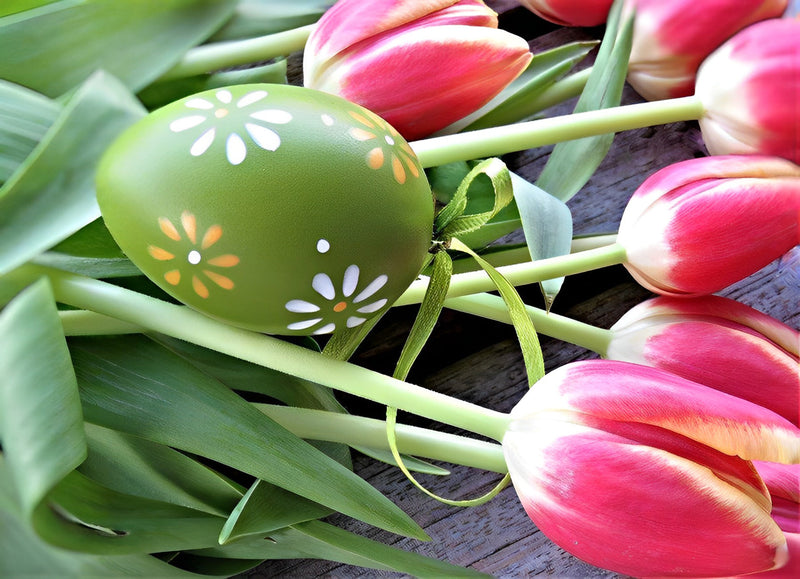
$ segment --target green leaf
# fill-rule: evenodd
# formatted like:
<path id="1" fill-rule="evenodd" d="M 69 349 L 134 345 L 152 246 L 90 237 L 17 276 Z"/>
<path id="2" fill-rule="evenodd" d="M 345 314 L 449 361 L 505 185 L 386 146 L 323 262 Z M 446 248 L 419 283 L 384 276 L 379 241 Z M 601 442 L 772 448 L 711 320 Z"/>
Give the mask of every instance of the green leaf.
<path id="1" fill-rule="evenodd" d="M 197 368 L 234 390 L 265 395 L 276 399 L 288 405 L 341 412 L 345 410 L 336 399 L 331 389 L 276 370 L 255 364 L 180 340 L 157 334 L 153 339 Z"/>
<path id="2" fill-rule="evenodd" d="M 87 453 L 81 408 L 75 376 L 50 285 L 46 279 L 41 279 L 17 296 L 0 314 L 0 334 L 3 346 L 0 350 L 0 374 L 4 377 L 0 383 L 0 439 L 10 473 L 15 483 L 23 515 L 29 517 L 54 486 L 83 461 Z"/>
<path id="3" fill-rule="evenodd" d="M 217 72 L 210 74 L 160 81 L 150 85 L 137 95 L 148 109 L 154 109 L 189 95 L 215 88 L 240 84 L 261 83 L 286 84 L 287 64 L 285 58 L 274 63 L 240 70 Z"/>
<path id="4" fill-rule="evenodd" d="M 24 87 L 0 79 L 0 185 L 2 185 L 33 150 L 59 115 L 61 106 L 54 101 Z"/>
<path id="5" fill-rule="evenodd" d="M 220 462 L 373 525 L 404 535 L 427 538 L 420 528 L 402 511 L 362 479 L 312 446 L 285 430 L 213 378 L 146 338 L 139 335 L 100 339 L 79 338 L 70 343 L 87 421 L 144 438 Z"/>
<path id="6" fill-rule="evenodd" d="M 618 106 L 621 100 L 630 53 L 633 27 L 633 15 L 619 28 L 622 0 L 616 0 L 612 7 L 595 64 L 573 112 L 581 112 Z M 563 142 L 556 145 L 535 185 L 566 202 L 578 192 L 594 173 L 610 148 L 615 136 L 609 134 Z"/>
<path id="7" fill-rule="evenodd" d="M 104 279 L 125 277 L 142 276 L 142 272 L 131 262 L 126 258 L 100 258 L 80 257 L 54 252 L 46 252 L 34 257 L 31 261 L 35 264 L 62 270 L 98 279 Z"/>
<path id="8" fill-rule="evenodd" d="M 213 37 L 212 41 L 220 41 L 247 38 L 275 33 L 314 23 L 333 4 L 335 0 L 293 0 L 289 2 L 282 0 L 239 0 L 234 15 Z"/>
<path id="9" fill-rule="evenodd" d="M 219 539 L 221 545 L 249 536 L 256 535 L 262 537 L 276 530 L 299 523 L 321 518 L 331 514 L 332 510 L 262 480 L 256 480 L 232 512 L 221 532 Z"/>
<path id="10" fill-rule="evenodd" d="M 193 552 L 198 555 L 216 557 L 257 558 L 278 559 L 307 558 L 324 559 L 367 568 L 399 572 L 418 577 L 486 577 L 485 574 L 383 544 L 363 537 L 320 521 L 309 521 L 270 534 L 271 541 L 246 539 L 222 547 Z"/>
<path id="11" fill-rule="evenodd" d="M 144 577 L 196 577 L 197 575 L 180 570 L 152 556 L 140 554 L 132 555 L 93 555 L 68 551 L 54 547 L 44 542 L 23 520 L 15 508 L 16 500 L 13 487 L 6 463 L 0 454 L 0 549 L 0 576 L 5 577 Z"/>
<path id="12" fill-rule="evenodd" d="M 224 522 L 223 518 L 167 503 L 116 492 L 97 483 L 74 470 L 56 486 L 48 497 L 48 503 L 39 506 L 33 517 L 33 527 L 41 538 L 52 545 L 70 550 L 101 555 L 148 553 L 216 546 L 218 533 Z"/>
<path id="13" fill-rule="evenodd" d="M 347 412 L 336 399 L 331 389 L 305 380 L 191 344 L 164 336 L 158 335 L 153 338 L 190 362 L 195 366 L 220 381 L 231 389 L 269 396 L 291 406 L 325 410 L 343 413 Z M 438 475 L 450 474 L 446 470 L 422 460 L 411 457 L 405 457 L 406 464 L 411 470 Z M 390 452 L 355 445 L 356 450 L 378 460 L 392 464 L 396 464 Z M 349 464 L 349 456 L 344 445 L 330 445 L 325 452 L 343 464 Z"/>
<path id="14" fill-rule="evenodd" d="M 91 258 L 125 258 L 124 254 L 106 227 L 102 218 L 98 218 L 52 248 L 53 251 L 75 256 Z"/>
<path id="15" fill-rule="evenodd" d="M 87 458 L 78 469 L 81 473 L 112 490 L 122 493 L 169 503 L 226 518 L 244 494 L 242 489 L 234 483 L 184 454 L 173 449 L 141 438 L 91 424 L 85 424 L 89 449 Z"/>
<path id="16" fill-rule="evenodd" d="M 468 126 L 459 130 L 468 131 L 513 123 L 529 117 L 540 111 L 536 97 L 580 62 L 597 44 L 596 40 L 570 43 L 536 54 L 524 72 L 487 105 L 466 119 L 462 119 L 459 123 L 469 122 Z"/>
<path id="17" fill-rule="evenodd" d="M 511 175 L 514 182 L 514 194 L 531 259 L 536 260 L 569 254 L 571 248 L 573 228 L 571 213 L 567 205 L 524 179 Z M 540 283 L 548 310 L 559 291 L 564 279 L 564 277 L 541 281 Z"/>
<path id="18" fill-rule="evenodd" d="M 0 273 L 5 273 L 67 237 L 99 216 L 94 187 L 94 170 L 100 157 L 110 143 L 119 133 L 144 115 L 145 111 L 129 92 L 112 77 L 98 72 L 74 93 L 65 105 L 60 116 L 33 152 L 3 186 L 0 191 Z"/>
<path id="19" fill-rule="evenodd" d="M 236 0 L 140 0 L 125 2 L 115 2 L 104 0 L 62 0 L 0 19 L 0 77 L 31 88 L 48 96 L 55 97 L 83 82 L 96 71 L 102 69 L 118 77 L 124 85 L 136 93 L 172 67 L 187 50 L 205 40 L 229 18 L 236 4 Z"/>

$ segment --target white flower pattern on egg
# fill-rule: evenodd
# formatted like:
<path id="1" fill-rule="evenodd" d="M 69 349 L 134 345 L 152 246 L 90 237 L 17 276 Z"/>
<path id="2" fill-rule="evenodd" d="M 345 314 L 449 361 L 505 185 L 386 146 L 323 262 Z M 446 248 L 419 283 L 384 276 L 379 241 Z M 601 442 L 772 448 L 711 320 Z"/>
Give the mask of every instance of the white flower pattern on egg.
<path id="1" fill-rule="evenodd" d="M 351 308 L 355 309 L 355 314 L 373 314 L 385 306 L 389 300 L 383 298 L 358 306 L 371 298 L 388 282 L 388 276 L 384 274 L 377 276 L 356 294 L 359 285 L 360 271 L 358 265 L 351 265 L 345 270 L 340 291 L 338 291 L 332 279 L 325 273 L 317 273 L 312 280 L 312 287 L 325 301 L 318 304 L 298 299 L 291 300 L 284 305 L 287 311 L 299 314 L 314 314 L 313 317 L 289 324 L 286 329 L 296 331 L 309 329 L 319 325 L 312 333 L 316 334 L 327 334 L 336 330 L 336 323 L 325 318 L 332 313 L 339 314 Z M 366 321 L 369 316 L 351 315 L 345 319 L 345 326 L 349 328 L 357 327 Z M 331 310 L 328 314 L 324 310 Z"/>
<path id="2" fill-rule="evenodd" d="M 234 103 L 232 92 L 222 89 L 214 94 L 216 102 L 206 98 L 197 97 L 191 98 L 184 103 L 185 107 L 197 113 L 180 117 L 170 123 L 169 127 L 172 132 L 179 133 L 205 124 L 209 121 L 221 120 L 234 113 L 238 119 L 244 116 L 242 124 L 243 131 L 230 131 L 225 138 L 226 157 L 232 165 L 240 165 L 247 157 L 247 143 L 239 132 L 246 133 L 259 148 L 269 151 L 276 151 L 282 143 L 279 134 L 274 130 L 259 123 L 276 124 L 288 124 L 292 119 L 291 113 L 280 109 L 260 108 L 251 112 L 247 109 L 262 102 L 269 94 L 264 90 L 252 91 L 241 97 Z M 226 126 L 211 126 L 205 128 L 190 147 L 190 154 L 197 157 L 207 152 L 216 139 L 218 132 L 225 132 Z"/>

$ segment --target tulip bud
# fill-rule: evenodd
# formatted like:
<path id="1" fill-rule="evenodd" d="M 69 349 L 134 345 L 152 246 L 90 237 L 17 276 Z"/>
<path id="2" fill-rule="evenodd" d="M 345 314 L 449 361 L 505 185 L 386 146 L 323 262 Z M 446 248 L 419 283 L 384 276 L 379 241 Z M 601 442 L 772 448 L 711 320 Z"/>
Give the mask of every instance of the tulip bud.
<path id="1" fill-rule="evenodd" d="M 696 93 L 707 112 L 699 121 L 705 143 L 711 154 L 762 154 L 779 156 L 800 164 L 800 115 L 798 109 L 800 93 L 800 19 L 768 19 L 749 26 L 731 38 L 704 61 L 697 74 Z"/>
<path id="2" fill-rule="evenodd" d="M 644 286 L 660 294 L 682 296 L 711 294 L 756 272 L 800 243 L 800 167 L 783 159 L 757 156 L 719 156 L 693 159 L 670 165 L 650 176 L 634 193 L 621 218 L 618 241 L 626 250 L 626 269 Z"/>
<path id="3" fill-rule="evenodd" d="M 595 26 L 605 23 L 613 0 L 518 0 L 521 4 L 542 18 L 559 25 L 566 26 L 586 27 Z"/>
<path id="4" fill-rule="evenodd" d="M 564 365 L 542 378 L 511 411 L 511 423 L 502 443 L 512 481 L 528 515 L 544 534 L 564 549 L 591 564 L 632 576 L 724 576 L 764 571 L 786 563 L 786 539 L 770 514 L 770 497 L 751 460 L 800 463 L 800 430 L 775 414 L 759 406 L 657 369 L 616 361 L 590 360 Z"/>
<path id="5" fill-rule="evenodd" d="M 439 0 L 425 3 L 414 0 L 379 0 L 367 3 L 357 0 L 341 0 L 324 14 L 307 42 L 304 57 L 304 85 L 308 87 L 336 94 L 365 107 L 380 115 L 409 140 L 424 137 L 475 111 L 494 97 L 523 71 L 532 58 L 527 42 L 520 37 L 497 28 L 497 15 L 480 0 Z"/>
<path id="6" fill-rule="evenodd" d="M 661 296 L 644 302 L 631 309 L 611 327 L 612 337 L 605 354 L 605 358 L 637 363 L 666 370 L 685 378 L 744 399 L 769 409 L 800 427 L 800 359 L 797 352 L 800 347 L 800 333 L 769 316 L 734 300 L 718 296 L 706 296 L 694 298 L 678 298 Z"/>
<path id="7" fill-rule="evenodd" d="M 779 17 L 786 9 L 788 0 L 706 0 L 701 7 L 694 2 L 654 0 L 627 0 L 628 7 L 637 10 L 628 69 L 628 81 L 645 99 L 652 100 L 689 96 L 694 93 L 697 70 L 703 60 L 732 35 L 752 23 L 768 18 Z"/>

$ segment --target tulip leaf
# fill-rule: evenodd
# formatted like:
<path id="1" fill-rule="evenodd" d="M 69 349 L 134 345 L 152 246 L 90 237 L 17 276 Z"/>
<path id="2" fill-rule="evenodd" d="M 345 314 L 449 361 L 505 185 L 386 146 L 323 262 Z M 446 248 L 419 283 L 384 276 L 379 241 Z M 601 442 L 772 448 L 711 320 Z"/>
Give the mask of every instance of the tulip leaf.
<path id="1" fill-rule="evenodd" d="M 460 130 L 469 131 L 513 123 L 532 116 L 543 108 L 537 97 L 586 57 L 597 44 L 596 40 L 570 43 L 536 54 L 524 72 L 489 103 L 459 123 L 462 127 L 466 120 L 468 125 Z"/>
<path id="2" fill-rule="evenodd" d="M 568 254 L 571 248 L 573 228 L 572 215 L 566 204 L 522 178 L 518 177 L 514 181 L 514 195 L 519 212 L 530 256 L 532 261 Z M 539 282 L 548 310 L 563 284 L 564 277 Z"/>
<path id="3" fill-rule="evenodd" d="M 153 338 L 190 362 L 195 366 L 220 381 L 231 389 L 269 396 L 291 406 L 347 413 L 346 409 L 337 401 L 331 389 L 275 370 L 254 364 L 182 341 L 160 335 Z M 448 471 L 425 461 L 412 457 L 403 457 L 410 470 L 437 475 L 448 475 Z M 396 464 L 390 452 L 378 449 L 355 446 L 353 448 L 366 455 L 389 464 Z M 345 447 L 331 444 L 326 454 L 335 457 L 345 465 L 348 456 Z"/>
<path id="4" fill-rule="evenodd" d="M 221 41 L 255 37 L 279 32 L 311 24 L 317 21 L 328 8 L 333 4 L 335 0 L 293 0 L 289 2 L 282 0 L 239 0 L 232 18 L 218 31 L 213 35 L 212 41 Z"/>
<path id="5" fill-rule="evenodd" d="M 151 577 L 196 577 L 196 575 L 178 569 L 152 556 L 143 554 L 127 555 L 98 555 L 73 552 L 54 547 L 46 543 L 26 524 L 18 511 L 12 482 L 7 463 L 0 454 L 0 546 L 0 577 L 47 577 L 55 575 L 62 577 L 117 577 L 128 576 Z"/>
<path id="6" fill-rule="evenodd" d="M 325 517 L 334 511 L 262 480 L 256 480 L 231 513 L 223 528 L 219 537 L 219 543 L 223 545 L 250 535 L 264 536 L 272 532 L 291 525 Z"/>
<path id="7" fill-rule="evenodd" d="M 134 91 L 140 90 L 172 67 L 187 50 L 205 40 L 229 18 L 236 4 L 236 0 L 138 0 L 134 2 L 112 2 L 104 0 L 60 0 L 49 4 L 0 18 L 0 77 L 24 85 L 53 98 L 83 82 L 97 70 L 102 69 L 118 77 L 124 85 Z"/>
<path id="8" fill-rule="evenodd" d="M 305 558 L 325 559 L 351 565 L 381 570 L 394 571 L 418 577 L 487 577 L 482 573 L 376 542 L 326 523 L 315 520 L 287 527 L 269 535 L 270 540 L 246 538 L 222 547 L 194 551 L 190 554 L 206 557 L 235 557 L 241 559 L 282 559 Z"/>
<path id="9" fill-rule="evenodd" d="M 24 87 L 0 79 L 0 186 L 6 181 L 33 150 L 58 117 L 61 108 L 58 103 L 42 95 Z"/>
<path id="10" fill-rule="evenodd" d="M 3 346 L 0 350 L 0 372 L 4 378 L 0 382 L 0 440 L 9 471 L 17 490 L 19 503 L 24 516 L 29 517 L 54 486 L 84 460 L 87 450 L 76 379 L 49 282 L 41 278 L 15 297 L 0 313 L 0 334 L 3 338 Z"/>
<path id="11" fill-rule="evenodd" d="M 243 490 L 239 486 L 188 456 L 173 449 L 135 436 L 87 423 L 86 428 L 89 451 L 87 458 L 78 468 L 79 472 L 110 489 L 118 492 L 169 503 L 225 518 L 243 496 Z"/>
<path id="12" fill-rule="evenodd" d="M 102 218 L 98 218 L 76 232 L 53 247 L 52 251 L 73 256 L 89 258 L 107 258 L 111 259 L 124 258 L 124 254 L 106 227 Z"/>
<path id="13" fill-rule="evenodd" d="M 427 537 L 408 516 L 365 481 L 337 462 L 275 423 L 218 381 L 149 339 L 141 336 L 73 339 L 70 344 L 87 421 L 214 460 L 292 491 L 313 501 L 392 532 L 420 538 Z"/>
<path id="14" fill-rule="evenodd" d="M 65 105 L 60 116 L 35 149 L 0 190 L 0 230 L 4 232 L 0 240 L 0 273 L 7 272 L 67 237 L 99 216 L 93 181 L 96 164 L 110 142 L 122 131 L 145 114 L 143 108 L 118 81 L 103 72 L 94 75 L 71 96 Z"/>
<path id="15" fill-rule="evenodd" d="M 633 16 L 620 27 L 622 0 L 616 0 L 609 15 L 605 33 L 594 66 L 573 112 L 581 112 L 618 106 L 621 101 L 631 47 L 633 27 Z M 606 155 L 613 141 L 614 133 L 557 143 L 535 185 L 566 202 L 579 191 L 594 173 Z"/>
<path id="16" fill-rule="evenodd" d="M 241 70 L 222 71 L 209 74 L 199 75 L 155 82 L 147 87 L 138 94 L 139 98 L 148 109 L 152 110 L 189 95 L 215 88 L 240 84 L 259 83 L 287 84 L 287 63 L 284 58 L 273 63 Z"/>

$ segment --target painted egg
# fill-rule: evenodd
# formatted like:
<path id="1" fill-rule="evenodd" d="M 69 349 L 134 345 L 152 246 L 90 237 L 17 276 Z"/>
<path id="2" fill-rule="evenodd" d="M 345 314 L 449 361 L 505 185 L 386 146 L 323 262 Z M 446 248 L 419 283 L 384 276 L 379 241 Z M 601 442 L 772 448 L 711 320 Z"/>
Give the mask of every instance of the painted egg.
<path id="1" fill-rule="evenodd" d="M 180 302 L 232 325 L 272 334 L 321 334 L 359 325 L 389 307 L 417 276 L 432 240 L 433 197 L 425 175 L 408 143 L 380 117 L 339 97 L 301 87 L 259 84 L 234 86 L 200 93 L 160 108 L 126 131 L 107 151 L 97 172 L 97 196 L 105 223 L 122 250 L 143 273 Z"/>

